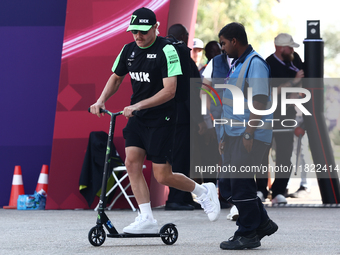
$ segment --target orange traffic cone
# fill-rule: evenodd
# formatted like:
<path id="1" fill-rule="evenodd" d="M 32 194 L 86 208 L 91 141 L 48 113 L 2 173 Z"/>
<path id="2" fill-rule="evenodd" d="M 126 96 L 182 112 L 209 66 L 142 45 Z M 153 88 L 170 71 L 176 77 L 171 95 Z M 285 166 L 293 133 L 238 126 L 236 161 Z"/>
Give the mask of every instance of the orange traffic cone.
<path id="1" fill-rule="evenodd" d="M 48 165 L 43 165 L 41 171 L 36 188 L 36 192 L 40 192 L 42 188 L 47 194 L 48 184 Z"/>
<path id="2" fill-rule="evenodd" d="M 9 205 L 2 208 L 7 209 L 16 209 L 17 207 L 17 200 L 19 195 L 21 195 L 25 194 L 24 190 L 23 181 L 22 177 L 21 166 L 15 166 L 14 173 L 12 181 L 12 187 L 11 192 Z"/>

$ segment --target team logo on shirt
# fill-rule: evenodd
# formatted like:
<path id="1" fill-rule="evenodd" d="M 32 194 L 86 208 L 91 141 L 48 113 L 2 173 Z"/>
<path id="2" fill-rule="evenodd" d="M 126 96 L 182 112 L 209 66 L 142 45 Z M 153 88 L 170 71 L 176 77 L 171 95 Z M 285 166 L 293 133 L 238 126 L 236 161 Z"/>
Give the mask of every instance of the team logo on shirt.
<path id="1" fill-rule="evenodd" d="M 128 61 L 128 66 L 131 66 L 133 64 L 130 62 L 134 61 L 135 53 L 136 52 L 132 52 L 130 56 L 131 57 L 127 59 Z"/>
<path id="2" fill-rule="evenodd" d="M 175 52 L 175 50 L 171 53 L 173 54 L 168 56 L 168 57 L 170 61 L 169 62 L 170 64 L 174 64 L 180 61 L 179 60 L 176 50 Z"/>
<path id="3" fill-rule="evenodd" d="M 150 82 L 149 75 L 149 73 L 141 72 L 129 72 L 131 79 L 141 82 Z"/>
<path id="4" fill-rule="evenodd" d="M 157 57 L 157 54 L 147 54 L 147 58 L 154 59 Z"/>

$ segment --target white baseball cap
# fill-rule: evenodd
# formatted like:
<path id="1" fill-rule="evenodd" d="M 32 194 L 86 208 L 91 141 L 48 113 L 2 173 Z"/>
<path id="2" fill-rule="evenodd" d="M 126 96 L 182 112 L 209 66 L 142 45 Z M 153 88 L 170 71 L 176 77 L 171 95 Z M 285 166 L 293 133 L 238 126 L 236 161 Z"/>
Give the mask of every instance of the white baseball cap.
<path id="1" fill-rule="evenodd" d="M 274 40 L 274 44 L 277 46 L 282 46 L 297 47 L 301 46 L 293 40 L 292 36 L 286 33 L 280 33 Z"/>
<path id="2" fill-rule="evenodd" d="M 193 48 L 199 48 L 204 49 L 204 45 L 203 41 L 197 38 L 194 38 L 193 43 Z"/>

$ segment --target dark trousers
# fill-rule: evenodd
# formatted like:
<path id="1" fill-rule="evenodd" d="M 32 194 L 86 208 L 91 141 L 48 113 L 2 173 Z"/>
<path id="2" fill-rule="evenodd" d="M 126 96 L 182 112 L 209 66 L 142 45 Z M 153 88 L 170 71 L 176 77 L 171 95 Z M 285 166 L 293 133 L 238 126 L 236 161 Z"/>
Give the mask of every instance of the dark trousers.
<path id="1" fill-rule="evenodd" d="M 177 124 L 176 127 L 174 144 L 173 151 L 173 158 L 172 171 L 174 172 L 181 173 L 189 177 L 190 165 L 190 124 Z M 167 203 L 181 203 L 192 204 L 193 202 L 192 193 L 183 191 L 170 187 L 169 192 Z"/>
<path id="2" fill-rule="evenodd" d="M 285 167 L 285 169 L 289 169 L 289 171 L 281 171 L 275 173 L 275 180 L 272 185 L 271 189 L 273 198 L 279 194 L 284 195 L 285 193 L 292 169 L 291 156 L 292 156 L 294 137 L 294 133 L 290 132 L 283 132 L 279 133 L 274 133 L 274 137 L 276 145 L 276 167 Z"/>
<path id="3" fill-rule="evenodd" d="M 254 173 L 251 172 L 247 173 L 241 173 L 242 169 L 247 166 L 260 166 L 265 152 L 269 145 L 257 140 L 253 140 L 253 147 L 250 153 L 247 152 L 243 144 L 243 137 L 230 137 L 225 134 L 224 157 L 224 161 L 223 166 L 229 167 L 234 167 L 232 172 L 224 172 L 220 174 L 219 185 L 221 195 L 227 200 L 235 205 L 239 212 L 239 217 L 236 223 L 238 225 L 238 229 L 235 233 L 236 236 L 246 236 L 254 233 L 261 223 L 264 223 L 268 218 L 267 213 L 261 201 L 257 196 L 257 186 L 254 177 Z"/>
<path id="4" fill-rule="evenodd" d="M 257 190 L 262 192 L 262 193 L 264 196 L 264 198 L 267 198 L 268 194 L 269 193 L 267 188 L 268 184 L 268 172 L 260 172 L 262 173 L 257 173 L 256 176 Z M 262 160 L 262 166 L 269 166 L 269 156 L 270 146 L 268 146 Z"/>

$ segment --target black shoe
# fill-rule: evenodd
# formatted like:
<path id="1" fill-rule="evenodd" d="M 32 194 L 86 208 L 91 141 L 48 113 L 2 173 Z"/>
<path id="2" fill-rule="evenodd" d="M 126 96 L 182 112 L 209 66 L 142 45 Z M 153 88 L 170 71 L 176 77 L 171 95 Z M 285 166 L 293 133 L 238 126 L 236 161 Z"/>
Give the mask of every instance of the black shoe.
<path id="1" fill-rule="evenodd" d="M 250 249 L 255 248 L 261 246 L 260 240 L 259 239 L 257 235 L 256 235 L 252 237 L 236 236 L 235 236 L 231 238 L 227 241 L 225 241 L 220 244 L 220 248 L 226 250 L 237 250 Z"/>
<path id="2" fill-rule="evenodd" d="M 165 210 L 194 210 L 194 206 L 190 205 L 191 204 L 179 203 L 166 203 L 165 208 Z"/>
<path id="3" fill-rule="evenodd" d="M 300 186 L 298 190 L 295 192 L 304 191 L 308 191 L 308 188 L 303 186 Z"/>
<path id="4" fill-rule="evenodd" d="M 295 192 L 288 195 L 288 197 L 293 198 L 301 198 L 305 197 L 309 192 L 310 194 L 310 190 L 306 187 L 302 186 L 300 186 L 298 190 Z"/>
<path id="5" fill-rule="evenodd" d="M 193 202 L 189 204 L 189 205 L 193 206 L 195 210 L 198 209 L 202 209 L 201 205 L 198 203 L 194 201 Z"/>
<path id="6" fill-rule="evenodd" d="M 278 225 L 270 219 L 268 219 L 265 223 L 261 224 L 256 230 L 259 240 L 260 240 L 265 236 L 269 236 L 276 232 L 278 229 Z"/>

